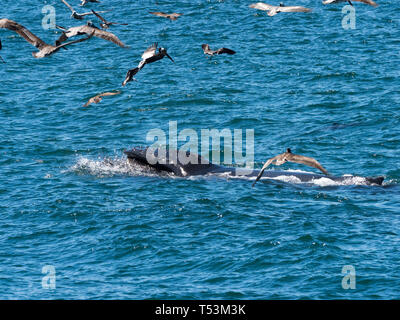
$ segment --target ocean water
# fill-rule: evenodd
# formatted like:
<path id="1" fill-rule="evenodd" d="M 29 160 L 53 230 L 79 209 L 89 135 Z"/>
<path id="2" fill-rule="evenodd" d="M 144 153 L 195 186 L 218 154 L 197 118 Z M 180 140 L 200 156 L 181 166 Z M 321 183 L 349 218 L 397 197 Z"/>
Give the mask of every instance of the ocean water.
<path id="1" fill-rule="evenodd" d="M 316 0 L 295 0 L 285 3 L 312 7 L 313 13 L 281 13 L 273 17 L 248 7 L 251 1 L 157 1 L 107 0 L 81 8 L 78 0 L 69 0 L 79 10 L 113 10 L 105 14 L 107 20 L 130 23 L 110 29 L 131 48 L 124 49 L 96 37 L 43 59 L 34 59 L 30 53 L 36 49 L 12 31 L 0 29 L 3 46 L 0 54 L 7 63 L 0 66 L 0 299 L 398 299 L 400 284 L 400 171 L 399 167 L 400 119 L 400 5 L 394 1 L 380 0 L 377 8 L 355 3 L 356 29 L 343 29 L 343 4 L 326 6 Z M 309 184 L 300 183 L 295 179 L 263 179 L 252 189 L 250 179 L 230 179 L 226 177 L 179 178 L 128 165 L 122 150 L 149 143 L 145 137 L 152 128 L 168 131 L 169 121 L 176 121 L 179 129 L 231 129 L 254 130 L 255 167 L 261 167 L 265 160 L 291 147 L 293 152 L 315 157 L 334 175 L 385 176 L 384 186 L 334 184 L 325 180 Z M 56 23 L 67 28 L 85 23 L 70 18 L 68 9 L 59 1 L 1 0 L 0 17 L 15 20 L 51 44 L 61 33 L 41 28 L 43 5 L 53 5 L 56 10 Z M 127 70 L 136 66 L 143 51 L 154 41 L 167 48 L 175 63 L 166 59 L 147 66 L 136 75 L 137 81 L 121 87 Z M 238 52 L 232 56 L 222 55 L 210 59 L 203 55 L 201 43 L 209 43 L 211 48 L 228 47 Z M 83 104 L 94 94 L 121 89 L 121 94 L 83 108 Z M 153 16 L 147 11 L 184 12 L 176 22 Z M 277 169 L 315 171 L 311 168 L 290 163 Z M 356 276 L 348 281 L 341 269 L 350 265 Z M 355 288 L 343 289 L 342 281 L 356 284 Z"/>

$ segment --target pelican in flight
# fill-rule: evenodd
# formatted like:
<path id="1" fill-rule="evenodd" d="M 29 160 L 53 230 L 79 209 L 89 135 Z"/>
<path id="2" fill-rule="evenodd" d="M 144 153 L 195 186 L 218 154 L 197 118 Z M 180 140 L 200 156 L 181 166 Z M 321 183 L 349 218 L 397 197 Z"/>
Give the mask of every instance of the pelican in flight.
<path id="1" fill-rule="evenodd" d="M 379 5 L 375 2 L 371 0 L 326 0 L 322 2 L 324 3 L 322 4 L 335 4 L 344 2 L 348 2 L 349 4 L 353 6 L 352 1 L 355 2 L 359 2 L 370 5 L 376 7 Z"/>
<path id="2" fill-rule="evenodd" d="M 324 168 L 322 166 L 318 161 L 313 158 L 300 155 L 297 155 L 292 153 L 290 148 L 288 148 L 286 152 L 269 159 L 263 166 L 255 181 L 252 186 L 254 187 L 255 183 L 260 179 L 263 174 L 264 171 L 270 164 L 281 165 L 288 161 L 307 165 L 318 169 L 324 173 L 325 175 L 329 175 L 328 171 Z"/>
<path id="3" fill-rule="evenodd" d="M 83 20 L 85 16 L 94 14 L 92 13 L 94 12 L 78 13 L 76 12 L 71 5 L 66 2 L 66 0 L 61 0 L 71 11 L 72 12 L 71 17 L 78 20 Z M 97 13 L 103 13 L 108 11 L 100 11 Z"/>
<path id="4" fill-rule="evenodd" d="M 214 55 L 227 54 L 232 55 L 236 53 L 236 52 L 230 49 L 226 48 L 220 48 L 216 50 L 211 50 L 208 44 L 202 44 L 202 47 L 204 54 L 212 56 Z"/>
<path id="5" fill-rule="evenodd" d="M 2 48 L 2 43 L 0 39 L 0 51 Z M 5 63 L 4 59 L 0 56 L 1 61 L 4 63 Z"/>
<path id="6" fill-rule="evenodd" d="M 96 0 L 81 0 L 81 2 L 80 6 L 84 6 L 88 3 L 90 2 L 93 3 L 100 3 L 100 1 Z"/>
<path id="7" fill-rule="evenodd" d="M 177 20 L 179 16 L 184 15 L 180 13 L 171 13 L 157 12 L 148 12 L 151 14 L 161 17 L 167 18 L 173 21 Z"/>
<path id="8" fill-rule="evenodd" d="M 136 79 L 133 78 L 145 65 L 163 59 L 166 55 L 173 63 L 174 61 L 169 54 L 168 54 L 166 49 L 162 47 L 158 49 L 158 54 L 157 51 L 158 43 L 155 43 L 148 47 L 142 55 L 142 59 L 136 68 L 131 69 L 127 71 L 126 77 L 122 84 L 124 86 L 129 82 Z"/>
<path id="9" fill-rule="evenodd" d="M 14 21 L 7 19 L 0 19 L 0 28 L 8 29 L 14 31 L 24 38 L 27 41 L 34 46 L 40 50 L 37 52 L 32 52 L 32 55 L 36 58 L 41 58 L 49 56 L 55 53 L 60 49 L 75 43 L 82 42 L 89 39 L 93 36 L 93 33 L 88 35 L 88 37 L 58 45 L 54 46 L 46 43 L 27 29 L 21 25 Z"/>
<path id="10" fill-rule="evenodd" d="M 90 98 L 85 105 L 82 106 L 85 107 L 86 107 L 93 103 L 97 104 L 97 103 L 101 102 L 103 97 L 107 96 L 111 96 L 120 94 L 122 92 L 120 91 L 116 91 L 112 92 L 108 92 L 102 93 Z"/>
<path id="11" fill-rule="evenodd" d="M 57 28 L 63 31 L 62 35 L 56 41 L 56 45 L 58 45 L 72 37 L 79 35 L 89 34 L 93 34 L 93 36 L 112 42 L 123 48 L 127 48 L 127 46 L 114 34 L 104 30 L 97 28 L 90 22 L 85 25 L 79 26 L 66 29 L 62 27 L 57 25 Z"/>
<path id="12" fill-rule="evenodd" d="M 268 16 L 273 16 L 280 12 L 310 12 L 313 10 L 300 6 L 285 6 L 284 4 L 280 4 L 279 6 L 270 5 L 265 3 L 259 2 L 258 3 L 254 3 L 249 5 L 250 8 L 258 9 L 259 10 L 268 11 Z"/>
<path id="13" fill-rule="evenodd" d="M 99 25 L 104 29 L 108 29 L 110 25 L 129 25 L 124 23 L 110 22 L 106 20 L 96 12 L 94 10 L 90 10 L 103 22 Z"/>

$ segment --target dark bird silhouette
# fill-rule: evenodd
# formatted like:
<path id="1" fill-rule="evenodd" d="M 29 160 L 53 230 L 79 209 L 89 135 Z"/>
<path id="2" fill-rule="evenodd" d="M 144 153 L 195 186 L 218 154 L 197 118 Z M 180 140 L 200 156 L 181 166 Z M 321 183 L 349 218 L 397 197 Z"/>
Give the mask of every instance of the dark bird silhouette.
<path id="1" fill-rule="evenodd" d="M 89 105 L 94 103 L 96 104 L 102 101 L 102 98 L 106 96 L 110 96 L 117 95 L 121 93 L 121 91 L 112 92 L 108 92 L 102 93 L 90 98 L 85 105 L 82 106 L 85 107 L 89 106 Z"/>
<path id="2" fill-rule="evenodd" d="M 100 3 L 100 1 L 96 0 L 81 0 L 81 2 L 80 6 L 84 6 L 88 3 L 90 2 L 93 3 Z"/>
<path id="3" fill-rule="evenodd" d="M 72 12 L 71 17 L 78 20 L 83 20 L 85 16 L 94 14 L 91 12 L 79 13 L 65 0 L 61 0 L 71 11 Z M 97 13 L 103 13 L 108 11 L 100 11 Z"/>
<path id="4" fill-rule="evenodd" d="M 352 1 L 355 2 L 359 2 L 370 5 L 376 7 L 379 5 L 375 2 L 371 0 L 327 0 L 322 2 L 324 3 L 322 4 L 335 4 L 344 2 L 348 2 L 349 4 L 353 6 Z"/>
<path id="5" fill-rule="evenodd" d="M 63 31 L 62 35 L 56 40 L 56 46 L 62 43 L 70 38 L 78 35 L 91 34 L 95 37 L 103 39 L 114 43 L 121 47 L 127 48 L 127 46 L 114 34 L 104 30 L 97 28 L 90 22 L 84 25 L 67 29 L 57 25 L 57 28 Z"/>
<path id="6" fill-rule="evenodd" d="M 8 29 L 14 31 L 21 36 L 28 42 L 40 50 L 37 52 L 32 52 L 32 55 L 36 58 L 42 58 L 51 55 L 55 53 L 60 49 L 72 44 L 81 42 L 85 41 L 89 39 L 93 36 L 93 33 L 88 35 L 88 37 L 73 41 L 58 45 L 54 46 L 46 43 L 27 29 L 21 25 L 14 21 L 7 19 L 0 19 L 0 28 Z"/>
<path id="7" fill-rule="evenodd" d="M 124 23 L 110 22 L 106 20 L 96 12 L 93 10 L 91 10 L 96 16 L 97 17 L 102 21 L 100 25 L 103 29 L 107 29 L 112 25 L 129 25 Z"/>
<path id="8" fill-rule="evenodd" d="M 126 77 L 122 84 L 124 86 L 129 82 L 136 79 L 132 78 L 147 64 L 152 63 L 162 59 L 166 56 L 173 62 L 175 61 L 168 54 L 166 49 L 162 47 L 158 49 L 158 53 L 157 54 L 157 49 L 158 43 L 155 43 L 148 47 L 142 55 L 142 59 L 136 68 L 131 69 L 127 71 Z"/>
<path id="9" fill-rule="evenodd" d="M 212 56 L 214 55 L 227 54 L 232 55 L 236 53 L 236 52 L 230 49 L 226 48 L 220 48 L 216 50 L 211 50 L 208 44 L 202 44 L 202 47 L 204 54 Z"/>
<path id="10" fill-rule="evenodd" d="M 2 43 L 0 38 L 0 50 L 2 50 Z M 4 59 L 0 56 L 1 61 L 4 63 L 5 63 Z"/>
<path id="11" fill-rule="evenodd" d="M 283 164 L 288 161 L 307 165 L 318 169 L 324 173 L 325 175 L 329 175 L 328 171 L 324 168 L 322 166 L 318 161 L 313 158 L 300 155 L 298 155 L 291 153 L 291 149 L 289 147 L 286 152 L 269 159 L 263 166 L 255 181 L 252 186 L 254 186 L 256 182 L 260 179 L 263 174 L 265 169 L 271 164 L 274 164 L 278 166 Z"/>
<path id="12" fill-rule="evenodd" d="M 148 12 L 151 14 L 161 17 L 167 18 L 173 21 L 177 20 L 177 18 L 184 14 L 180 13 L 172 13 L 156 12 Z"/>
<path id="13" fill-rule="evenodd" d="M 258 9 L 259 10 L 268 11 L 268 16 L 273 16 L 280 12 L 310 12 L 313 10 L 304 7 L 298 6 L 285 6 L 284 4 L 280 4 L 279 6 L 270 5 L 265 3 L 259 2 L 258 3 L 254 3 L 249 5 L 250 8 Z"/>

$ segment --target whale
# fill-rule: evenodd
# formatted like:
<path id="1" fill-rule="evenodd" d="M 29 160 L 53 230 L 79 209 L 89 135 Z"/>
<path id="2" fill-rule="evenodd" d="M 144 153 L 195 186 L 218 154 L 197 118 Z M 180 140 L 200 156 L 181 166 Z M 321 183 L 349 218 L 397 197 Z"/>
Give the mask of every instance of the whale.
<path id="1" fill-rule="evenodd" d="M 256 178 L 261 170 L 254 169 L 242 169 L 238 171 L 238 168 L 214 164 L 210 162 L 202 156 L 186 151 L 185 156 L 190 159 L 189 163 L 183 163 L 178 156 L 170 157 L 170 153 L 167 149 L 165 153 L 158 153 L 159 149 L 151 149 L 147 147 L 136 147 L 129 150 L 124 150 L 129 163 L 138 165 L 137 164 L 153 168 L 158 172 L 169 173 L 179 177 L 201 176 L 210 175 L 223 175 L 227 177 L 237 177 Z M 355 176 L 351 175 L 337 176 L 328 176 L 320 174 L 297 171 L 284 170 L 280 171 L 276 170 L 265 170 L 262 178 L 295 177 L 302 183 L 311 183 L 315 180 L 323 178 L 331 180 L 338 183 L 342 183 L 347 185 L 351 185 L 354 178 L 360 178 L 364 185 L 382 185 L 385 176 L 367 177 Z"/>

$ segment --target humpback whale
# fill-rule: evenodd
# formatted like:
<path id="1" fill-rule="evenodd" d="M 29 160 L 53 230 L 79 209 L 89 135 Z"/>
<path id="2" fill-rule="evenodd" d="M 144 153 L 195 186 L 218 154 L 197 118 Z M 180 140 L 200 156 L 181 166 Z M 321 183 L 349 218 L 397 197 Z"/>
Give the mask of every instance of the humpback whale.
<path id="1" fill-rule="evenodd" d="M 183 177 L 206 175 L 213 175 L 224 174 L 231 177 L 238 177 L 237 172 L 237 168 L 218 165 L 212 163 L 203 158 L 199 155 L 193 154 L 186 152 L 186 157 L 191 157 L 191 160 L 196 160 L 185 164 L 178 159 L 169 160 L 169 152 L 167 151 L 164 157 L 158 156 L 158 149 L 140 148 L 134 148 L 123 152 L 127 155 L 129 163 L 134 164 L 138 164 L 150 167 L 160 172 L 172 173 L 176 176 Z M 365 185 L 382 185 L 384 178 L 383 176 L 373 177 L 345 176 L 329 176 L 318 174 L 294 171 L 288 171 L 266 170 L 263 175 L 269 178 L 273 178 L 285 176 L 293 176 L 297 178 L 302 182 L 308 182 L 312 183 L 314 180 L 323 178 L 331 180 L 338 183 L 346 183 L 350 179 L 356 177 L 365 179 Z M 245 177 L 252 177 L 256 178 L 259 174 L 261 170 L 249 170 Z"/>

